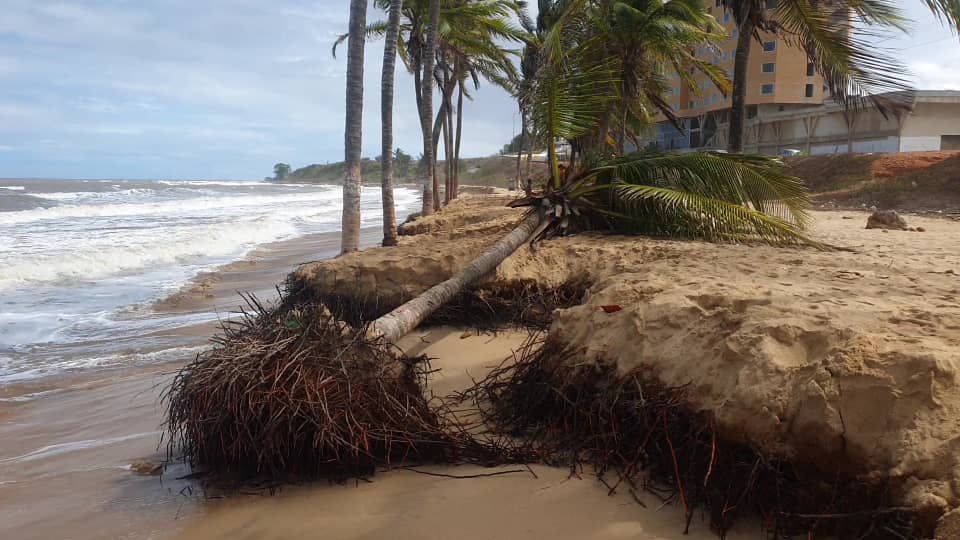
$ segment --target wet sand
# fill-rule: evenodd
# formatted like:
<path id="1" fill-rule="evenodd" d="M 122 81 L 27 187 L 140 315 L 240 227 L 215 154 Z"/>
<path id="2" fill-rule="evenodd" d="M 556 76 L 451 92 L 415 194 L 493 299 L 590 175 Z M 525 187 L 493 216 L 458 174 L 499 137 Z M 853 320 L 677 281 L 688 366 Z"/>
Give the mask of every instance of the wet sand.
<path id="1" fill-rule="evenodd" d="M 607 490 L 587 471 L 579 479 L 563 469 L 534 467 L 535 477 L 528 472 L 486 478 L 458 479 L 421 474 L 467 475 L 500 471 L 473 467 L 431 467 L 383 472 L 368 482 L 333 485 L 323 483 L 287 488 L 278 496 L 250 495 L 205 499 L 192 482 L 178 479 L 190 471 L 180 464 L 157 476 L 135 474 L 129 466 L 139 460 L 158 464 L 164 457 L 161 392 L 180 363 L 108 371 L 64 379 L 42 386 L 6 388 L 0 410 L 0 538 L 90 540 L 108 538 L 198 540 L 202 539 L 393 538 L 450 538 L 663 539 L 680 537 L 684 526 L 681 510 L 646 495 L 644 509 L 625 491 L 608 497 Z M 152 306 L 158 313 L 231 312 L 242 304 L 236 290 L 250 291 L 265 299 L 274 298 L 275 287 L 297 263 L 336 255 L 340 235 L 335 233 L 266 245 L 251 253 L 247 259 L 198 277 L 177 294 Z M 440 328 L 413 333 L 402 343 L 409 353 L 435 357 L 431 391 L 442 395 L 467 385 L 506 358 L 526 339 L 526 332 L 505 332 L 496 336 L 465 333 L 462 329 Z M 215 323 L 186 327 L 150 337 L 157 340 L 202 343 L 214 332 Z M 698 515 L 691 539 L 715 538 Z M 378 229 L 364 229 L 361 242 L 369 246 L 379 241 Z M 14 397 L 31 392 L 50 392 L 39 399 L 18 402 Z M 759 530 L 750 530 L 745 538 L 761 538 Z"/>
<path id="2" fill-rule="evenodd" d="M 80 540 L 110 538 L 249 539 L 354 538 L 450 538 L 663 539 L 680 537 L 684 525 L 681 510 L 646 496 L 647 509 L 639 506 L 626 491 L 613 496 L 586 471 L 581 478 L 571 477 L 568 470 L 534 467 L 535 477 L 526 472 L 486 478 L 460 479 L 431 476 L 422 473 L 466 475 L 512 469 L 483 469 L 476 467 L 430 467 L 384 472 L 367 481 L 342 485 L 322 483 L 285 489 L 279 496 L 248 495 L 206 500 L 180 477 L 188 472 L 184 466 L 171 467 L 161 476 L 141 476 L 129 471 L 129 463 L 141 459 L 155 462 L 163 456 L 159 450 L 162 413 L 158 394 L 170 377 L 158 371 L 144 371 L 105 381 L 85 384 L 11 410 L 0 421 L 0 537 L 15 539 L 63 539 Z M 437 328 L 409 335 L 402 345 L 412 352 L 422 352 L 436 358 L 433 366 L 442 370 L 432 380 L 431 389 L 439 395 L 464 386 L 501 361 L 527 338 L 524 332 L 479 335 L 452 328 Z M 714 538 L 705 525 L 699 522 L 689 539 Z"/>
<path id="3" fill-rule="evenodd" d="M 160 393 L 172 374 L 186 359 L 148 366 L 84 372 L 39 379 L 0 387 L 0 539 L 41 539 L 167 538 L 177 533 L 186 517 L 201 514 L 205 507 L 192 492 L 189 482 L 175 480 L 188 472 L 184 466 L 174 467 L 159 477 L 135 475 L 128 468 L 132 462 L 143 459 L 156 464 L 165 456 L 161 448 L 162 412 Z M 226 318 L 243 304 L 238 291 L 250 291 L 266 301 L 272 300 L 286 275 L 299 263 L 335 256 L 339 248 L 340 232 L 319 234 L 260 246 L 245 258 L 196 277 L 179 292 L 151 307 L 156 314 L 215 313 Z M 173 346 L 203 347 L 219 325 L 213 321 L 146 334 L 138 355 Z M 380 229 L 375 227 L 361 230 L 362 246 L 372 246 L 380 240 Z"/>
<path id="4" fill-rule="evenodd" d="M 300 264 L 334 257 L 339 253 L 341 233 L 337 231 L 304 236 L 296 239 L 270 243 L 259 246 L 243 259 L 220 267 L 213 271 L 199 274 L 176 293 L 153 304 L 153 309 L 159 313 L 188 313 L 209 311 L 226 312 L 235 311 L 244 304 L 237 292 L 249 292 L 264 300 L 272 300 L 277 296 L 276 286 L 282 286 L 287 274 Z M 360 243 L 362 248 L 378 245 L 382 238 L 380 227 L 361 228 Z"/>

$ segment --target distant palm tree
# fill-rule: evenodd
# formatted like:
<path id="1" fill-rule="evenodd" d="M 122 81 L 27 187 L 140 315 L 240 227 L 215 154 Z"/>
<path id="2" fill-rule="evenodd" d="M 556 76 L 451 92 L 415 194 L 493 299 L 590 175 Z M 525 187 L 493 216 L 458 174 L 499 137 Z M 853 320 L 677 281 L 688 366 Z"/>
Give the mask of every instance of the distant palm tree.
<path id="1" fill-rule="evenodd" d="M 609 115 L 610 107 L 618 102 L 621 72 L 615 62 L 601 61 L 597 51 L 605 43 L 587 28 L 598 21 L 580 9 L 584 3 L 572 2 L 544 36 L 539 68 L 526 93 L 532 128 L 548 142 L 550 176 L 541 190 L 510 204 L 530 208 L 518 226 L 453 276 L 372 323 L 369 332 L 395 342 L 473 282 L 488 274 L 526 242 L 541 240 L 566 231 L 601 228 L 629 232 L 720 241 L 754 240 L 775 243 L 816 243 L 804 236 L 803 229 L 808 220 L 809 197 L 801 181 L 784 173 L 780 162 L 769 157 L 726 154 L 694 154 L 674 155 L 644 152 L 617 158 L 600 160 L 563 171 L 552 142 L 559 139 L 574 140 L 598 128 Z"/>
<path id="2" fill-rule="evenodd" d="M 342 232 L 341 253 L 347 253 L 359 250 L 361 174 L 363 87 L 364 52 L 367 0 L 351 0 L 350 12 L 346 88 L 345 131 L 345 160 L 343 192 Z"/>
<path id="3" fill-rule="evenodd" d="M 402 7 L 397 52 L 414 79 L 416 103 L 421 117 L 421 128 L 425 143 L 430 139 L 432 146 L 429 153 L 431 181 L 430 198 L 439 209 L 439 192 L 436 174 L 436 163 L 439 143 L 445 127 L 453 135 L 452 169 L 453 179 L 451 184 L 456 195 L 458 154 L 455 132 L 460 130 L 451 126 L 451 116 L 455 108 L 458 116 L 456 124 L 462 126 L 462 106 L 454 106 L 454 100 L 462 104 L 462 98 L 453 95 L 463 89 L 465 98 L 470 99 L 465 83 L 472 79 L 475 88 L 482 79 L 510 90 L 516 77 L 516 68 L 511 59 L 517 53 L 504 45 L 508 43 L 525 41 L 526 33 L 511 20 L 526 17 L 524 0 L 442 0 L 436 7 L 431 0 L 406 0 Z M 390 21 L 379 21 L 371 24 L 365 30 L 369 37 L 385 37 Z M 438 108 L 434 112 L 432 95 L 424 101 L 424 88 L 427 83 L 439 87 L 441 100 Z M 434 14 L 439 16 L 432 56 L 427 54 L 428 30 Z M 381 8 L 389 8 L 389 0 L 374 0 L 374 5 Z M 343 34 L 334 45 L 334 49 L 348 38 L 349 34 Z M 423 117 L 433 118 L 432 124 L 424 122 Z M 427 80 L 428 66 L 432 80 Z M 425 65 L 429 58 L 432 66 Z"/>
<path id="4" fill-rule="evenodd" d="M 433 92 L 434 70 L 437 45 L 437 37 L 440 14 L 440 0 L 429 0 L 429 12 L 424 43 L 419 62 L 422 66 L 420 97 L 420 119 L 423 138 L 424 170 L 421 214 L 425 216 L 431 214 L 440 207 L 439 194 L 435 178 L 435 158 L 433 140 Z"/>
<path id="5" fill-rule="evenodd" d="M 721 0 L 721 5 L 732 13 L 737 26 L 738 38 L 734 67 L 732 102 L 729 125 L 728 148 L 730 152 L 741 152 L 743 148 L 748 63 L 752 41 L 760 39 L 760 32 L 775 32 L 802 46 L 811 62 L 823 77 L 834 98 L 848 106 L 856 106 L 867 96 L 889 91 L 908 90 L 910 85 L 903 75 L 904 67 L 855 35 L 854 25 L 904 29 L 906 21 L 897 4 L 888 1 L 836 0 L 826 3 L 809 0 Z M 938 18 L 956 28 L 960 27 L 960 0 L 921 0 Z M 882 111 L 898 105 L 869 97 Z"/>
<path id="6" fill-rule="evenodd" d="M 384 234 L 382 245 L 387 246 L 393 246 L 397 244 L 397 230 L 393 188 L 393 116 L 395 69 L 400 19 L 403 0 L 391 0 L 389 9 L 388 24 L 385 36 L 384 57 L 383 61 L 381 87 L 382 152 L 382 186 L 383 228 Z"/>

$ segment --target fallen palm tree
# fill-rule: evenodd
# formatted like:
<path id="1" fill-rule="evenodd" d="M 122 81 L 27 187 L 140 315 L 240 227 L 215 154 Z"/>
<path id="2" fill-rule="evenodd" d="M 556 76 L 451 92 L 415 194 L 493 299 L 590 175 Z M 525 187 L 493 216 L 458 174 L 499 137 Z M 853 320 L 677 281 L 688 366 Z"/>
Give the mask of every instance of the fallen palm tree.
<path id="1" fill-rule="evenodd" d="M 467 435 L 466 427 L 451 421 L 423 395 L 423 378 L 428 371 L 423 361 L 403 355 L 393 345 L 433 313 L 489 273 L 522 245 L 583 229 L 602 229 L 723 241 L 756 240 L 774 243 L 811 243 L 803 234 L 808 202 L 803 186 L 770 158 L 713 154 L 669 155 L 646 152 L 561 172 L 555 150 L 550 150 L 551 176 L 543 189 L 515 203 L 530 208 L 516 227 L 452 276 L 371 323 L 346 324 L 321 304 L 292 295 L 273 308 L 257 304 L 237 322 L 227 323 L 211 349 L 180 370 L 167 394 L 171 452 L 180 452 L 192 464 L 211 469 L 281 478 L 322 475 L 347 476 L 367 474 L 377 467 L 413 462 L 501 462 L 518 458 L 524 451 Z M 582 54 L 575 45 L 567 50 L 567 59 L 547 58 L 531 90 L 535 125 L 548 139 L 580 137 L 600 123 L 599 117 L 608 109 L 612 74 L 601 67 L 578 71 L 569 60 Z"/>

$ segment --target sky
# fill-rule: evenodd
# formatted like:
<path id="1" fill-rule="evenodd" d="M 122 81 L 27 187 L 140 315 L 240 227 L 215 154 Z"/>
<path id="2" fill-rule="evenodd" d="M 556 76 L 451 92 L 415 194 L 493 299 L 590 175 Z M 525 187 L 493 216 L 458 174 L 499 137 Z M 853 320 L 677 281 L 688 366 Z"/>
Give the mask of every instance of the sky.
<path id="1" fill-rule="evenodd" d="M 331 57 L 330 46 L 347 25 L 348 0 L 4 0 L 0 24 L 0 177 L 256 179 L 272 174 L 273 163 L 284 162 L 297 166 L 343 160 L 343 120 L 346 56 Z M 918 89 L 960 89 L 960 41 L 936 23 L 917 0 L 902 3 L 916 22 L 913 35 L 886 40 L 882 46 L 894 48 L 912 73 Z M 480 156 L 494 153 L 518 131 L 514 100 L 487 84 L 465 105 L 463 156 Z M 363 155 L 370 157 L 380 154 L 379 85 L 383 42 L 373 40 L 366 48 L 365 99 Z M 421 148 L 411 77 L 398 65 L 394 145 L 416 156 Z M 381 20 L 384 13 L 370 7 L 368 21 Z"/>

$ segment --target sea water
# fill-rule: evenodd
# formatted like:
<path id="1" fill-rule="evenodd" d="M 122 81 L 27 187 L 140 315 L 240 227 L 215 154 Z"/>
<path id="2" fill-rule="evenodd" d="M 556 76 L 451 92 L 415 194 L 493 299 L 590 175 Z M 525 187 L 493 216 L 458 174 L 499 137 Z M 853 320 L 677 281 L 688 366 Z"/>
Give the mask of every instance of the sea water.
<path id="1" fill-rule="evenodd" d="M 150 363 L 185 357 L 196 352 L 176 340 L 152 339 L 148 350 L 142 346 L 142 335 L 217 319 L 217 313 L 159 314 L 148 309 L 151 303 L 176 291 L 198 273 L 241 258 L 261 244 L 340 229 L 341 193 L 340 186 L 236 181 L 48 180 L 0 180 L 0 386 L 71 372 Z M 381 224 L 379 188 L 364 188 L 361 212 L 364 227 Z M 395 196 L 399 216 L 413 211 L 419 198 L 415 190 L 397 188 Z"/>

